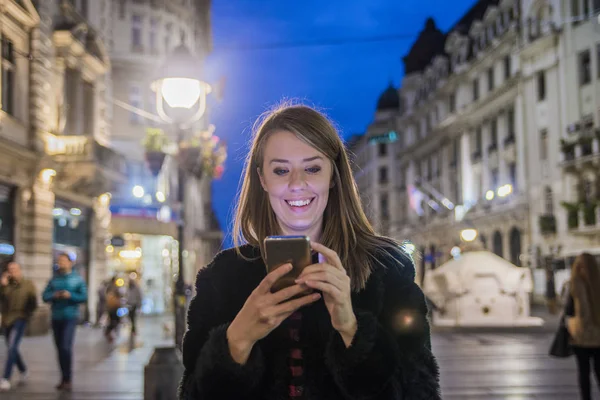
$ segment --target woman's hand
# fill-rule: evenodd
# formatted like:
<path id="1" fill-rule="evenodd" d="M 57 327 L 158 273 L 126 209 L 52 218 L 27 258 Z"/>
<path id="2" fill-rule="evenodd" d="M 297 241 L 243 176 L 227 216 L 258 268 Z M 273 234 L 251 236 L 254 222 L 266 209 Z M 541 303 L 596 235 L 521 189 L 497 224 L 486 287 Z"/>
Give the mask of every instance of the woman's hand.
<path id="1" fill-rule="evenodd" d="M 306 287 L 299 284 L 283 289 L 275 293 L 271 293 L 271 289 L 274 283 L 292 270 L 292 264 L 285 264 L 268 274 L 248 298 L 243 307 L 230 325 L 227 331 L 227 336 L 230 352 L 234 360 L 240 364 L 246 364 L 255 343 L 266 336 L 298 309 L 319 299 L 321 295 L 317 293 L 310 294 L 293 300 L 287 300 L 306 291 Z"/>
<path id="2" fill-rule="evenodd" d="M 336 252 L 316 242 L 311 242 L 311 247 L 319 253 L 319 263 L 305 268 L 296 283 L 305 285 L 323 293 L 324 301 L 330 315 L 333 328 L 339 332 L 348 348 L 351 344 L 357 329 L 357 321 L 353 309 L 351 298 L 351 289 L 350 280 Z"/>

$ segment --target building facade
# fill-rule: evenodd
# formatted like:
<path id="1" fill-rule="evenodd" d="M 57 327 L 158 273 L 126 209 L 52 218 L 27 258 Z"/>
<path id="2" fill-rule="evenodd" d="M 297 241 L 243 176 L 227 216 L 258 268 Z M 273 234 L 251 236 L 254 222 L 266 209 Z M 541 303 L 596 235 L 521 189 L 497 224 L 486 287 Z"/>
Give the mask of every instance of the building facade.
<path id="1" fill-rule="evenodd" d="M 106 73 L 111 67 L 101 38 L 86 18 L 85 2 L 58 0 L 32 1 L 28 0 L 14 1 L 3 0 L 0 4 L 2 39 L 2 71 L 0 85 L 2 92 L 0 132 L 0 200 L 2 204 L 2 250 L 5 262 L 9 256 L 23 265 L 25 274 L 35 282 L 40 292 L 52 275 L 55 258 L 61 252 L 67 252 L 75 262 L 75 268 L 92 288 L 104 277 L 106 268 L 105 246 L 110 220 L 108 193 L 126 180 L 125 159 L 109 147 L 105 139 L 109 128 L 105 114 Z M 32 333 L 48 330 L 48 309 L 41 306 L 30 327 Z M 95 293 L 91 290 L 88 304 L 83 307 L 85 316 L 95 308 Z M 6 217 L 12 210 L 13 218 Z"/>
<path id="2" fill-rule="evenodd" d="M 431 18 L 404 59 L 405 75 L 394 100 L 390 87 L 382 94 L 374 120 L 363 137 L 352 144 L 358 161 L 357 176 L 362 193 L 370 197 L 371 217 L 380 231 L 399 239 L 412 241 L 420 255 L 417 270 L 421 280 L 426 272 L 451 258 L 451 249 L 465 242 L 460 232 L 475 230 L 480 245 L 517 265 L 535 268 L 536 292 L 543 294 L 545 283 L 544 267 L 551 265 L 563 281 L 573 256 L 585 250 L 599 255 L 597 174 L 598 168 L 598 77 L 597 68 L 600 37 L 597 18 L 600 5 L 592 0 L 554 1 L 480 0 L 447 32 L 440 32 Z M 360 175 L 371 175 L 362 181 Z"/>

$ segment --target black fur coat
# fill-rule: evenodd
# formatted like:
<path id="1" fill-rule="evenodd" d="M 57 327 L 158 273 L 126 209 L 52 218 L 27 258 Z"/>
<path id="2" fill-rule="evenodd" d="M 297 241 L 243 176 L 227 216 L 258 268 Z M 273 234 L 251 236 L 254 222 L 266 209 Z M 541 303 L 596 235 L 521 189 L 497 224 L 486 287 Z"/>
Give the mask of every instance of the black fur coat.
<path id="1" fill-rule="evenodd" d="M 301 346 L 304 360 L 304 399 L 323 399 L 434 400 L 441 399 L 437 363 L 431 351 L 429 324 L 426 317 L 427 309 L 423 293 L 414 282 L 415 273 L 412 260 L 399 249 L 393 249 L 394 258 L 384 257 L 379 258 L 387 268 L 378 267 L 372 274 L 365 289 L 353 295 L 353 304 L 359 327 L 350 348 L 346 348 L 341 337 L 332 327 L 329 315 L 322 299 L 302 310 Z M 266 269 L 257 249 L 247 245 L 241 248 L 242 254 L 257 258 L 253 261 L 247 261 L 237 256 L 234 249 L 224 250 L 205 268 L 198 273 L 196 284 L 197 293 L 190 305 L 188 313 L 188 330 L 185 335 L 183 345 L 184 376 L 180 385 L 179 398 L 185 400 L 259 399 L 264 400 L 289 399 L 288 385 L 292 376 L 287 362 L 291 344 L 286 333 L 286 321 L 268 336 L 256 344 L 246 365 L 238 365 L 230 356 L 226 336 L 227 327 L 240 310 L 250 294 L 266 275 Z"/>

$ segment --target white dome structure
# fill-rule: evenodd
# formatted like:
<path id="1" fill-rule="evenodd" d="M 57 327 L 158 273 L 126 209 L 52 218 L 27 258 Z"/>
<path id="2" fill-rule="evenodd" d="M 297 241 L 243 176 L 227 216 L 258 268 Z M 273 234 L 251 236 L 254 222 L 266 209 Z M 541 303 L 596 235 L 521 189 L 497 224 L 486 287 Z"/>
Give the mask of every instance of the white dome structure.
<path id="1" fill-rule="evenodd" d="M 465 252 L 458 258 L 450 261 L 438 268 L 427 273 L 423 289 L 436 308 L 433 312 L 433 326 L 496 327 L 540 326 L 544 323 L 542 319 L 530 316 L 529 294 L 533 291 L 531 272 L 528 268 L 521 268 L 488 251 Z"/>

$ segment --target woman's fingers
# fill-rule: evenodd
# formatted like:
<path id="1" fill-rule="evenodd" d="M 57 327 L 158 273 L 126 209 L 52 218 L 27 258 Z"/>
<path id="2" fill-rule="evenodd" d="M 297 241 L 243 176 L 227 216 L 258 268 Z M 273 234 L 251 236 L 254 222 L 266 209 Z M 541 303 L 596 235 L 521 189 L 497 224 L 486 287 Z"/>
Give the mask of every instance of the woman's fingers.
<path id="1" fill-rule="evenodd" d="M 307 287 L 301 284 L 297 284 L 280 290 L 274 293 L 269 295 L 269 303 L 275 305 L 283 302 L 293 297 L 306 291 Z"/>
<path id="2" fill-rule="evenodd" d="M 328 248 L 319 243 L 311 241 L 311 245 L 312 249 L 323 255 L 326 259 L 327 262 L 333 266 L 338 269 L 345 270 L 338 255 L 335 251 Z"/>
<path id="3" fill-rule="evenodd" d="M 271 272 L 262 280 L 257 289 L 261 294 L 270 293 L 272 286 L 280 279 L 292 270 L 292 264 L 287 263 L 277 268 Z"/>
<path id="4" fill-rule="evenodd" d="M 276 317 L 280 316 L 284 314 L 290 314 L 302 307 L 309 304 L 313 303 L 321 298 L 321 294 L 317 293 L 313 293 L 302 297 L 279 304 L 275 306 L 271 307 L 268 313 L 272 316 Z"/>
<path id="5" fill-rule="evenodd" d="M 308 281 L 317 281 L 327 283 L 334 285 L 338 289 L 342 290 L 347 284 L 344 279 L 329 271 L 319 271 L 317 272 L 309 273 L 300 277 L 296 282 L 299 284 L 304 284 Z"/>
<path id="6" fill-rule="evenodd" d="M 334 285 L 330 283 L 321 281 L 314 281 L 306 281 L 305 284 L 309 287 L 320 291 L 326 294 L 330 295 L 338 301 L 342 301 L 343 297 L 343 291 L 338 288 Z"/>

